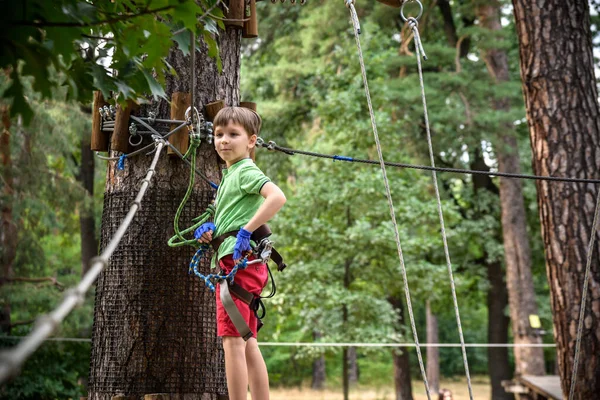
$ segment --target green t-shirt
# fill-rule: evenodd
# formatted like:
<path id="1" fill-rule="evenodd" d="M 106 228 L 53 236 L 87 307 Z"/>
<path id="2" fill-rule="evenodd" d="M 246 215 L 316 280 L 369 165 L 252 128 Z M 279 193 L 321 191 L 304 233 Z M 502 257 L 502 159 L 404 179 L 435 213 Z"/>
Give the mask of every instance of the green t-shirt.
<path id="1" fill-rule="evenodd" d="M 246 225 L 255 214 L 265 199 L 259 193 L 265 183 L 270 181 L 249 157 L 239 161 L 222 172 L 223 177 L 218 189 L 216 199 L 215 224 L 217 228 L 213 234 L 214 238 L 231 231 L 238 230 Z M 229 254 L 233 254 L 236 241 L 236 237 L 229 237 L 223 242 L 215 256 L 217 260 Z M 213 262 L 213 266 L 217 263 Z"/>

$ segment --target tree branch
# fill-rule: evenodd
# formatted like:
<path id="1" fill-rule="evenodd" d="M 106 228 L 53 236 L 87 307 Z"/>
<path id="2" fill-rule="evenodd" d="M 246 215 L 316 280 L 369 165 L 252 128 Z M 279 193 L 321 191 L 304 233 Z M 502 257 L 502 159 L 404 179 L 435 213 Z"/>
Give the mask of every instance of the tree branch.
<path id="1" fill-rule="evenodd" d="M 23 282 L 29 283 L 50 282 L 56 286 L 60 289 L 64 289 L 64 285 L 57 281 L 56 277 L 33 278 L 21 277 L 13 277 L 11 278 L 0 278 L 0 284 L 8 283 Z"/>
<path id="2" fill-rule="evenodd" d="M 18 326 L 24 325 L 28 325 L 36 322 L 36 319 L 34 319 L 30 320 L 18 321 L 10 324 L 11 329 L 12 328 Z"/>
<path id="3" fill-rule="evenodd" d="M 171 5 L 151 10 L 147 10 L 136 14 L 129 14 L 114 18 L 105 20 L 102 20 L 90 23 L 62 22 L 51 22 L 29 21 L 17 21 L 10 23 L 10 25 L 31 26 L 43 28 L 46 27 L 75 27 L 79 28 L 96 26 L 124 21 L 145 15 L 153 14 L 170 9 L 175 8 L 175 5 Z"/>

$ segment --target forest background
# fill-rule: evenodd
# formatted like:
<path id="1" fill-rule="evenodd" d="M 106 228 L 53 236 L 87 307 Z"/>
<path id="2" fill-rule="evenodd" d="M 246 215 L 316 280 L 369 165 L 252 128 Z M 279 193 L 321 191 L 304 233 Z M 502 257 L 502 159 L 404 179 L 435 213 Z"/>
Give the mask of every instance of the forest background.
<path id="1" fill-rule="evenodd" d="M 340 342 L 377 343 L 412 342 L 412 336 L 396 305 L 403 296 L 396 250 L 379 168 L 257 150 L 257 164 L 286 191 L 289 202 L 272 224 L 277 245 L 290 267 L 276 277 L 279 295 L 267 304 L 267 320 L 259 340 L 266 342 Z M 53 88 L 52 100 L 40 96 L 34 81 L 23 79 L 23 90 L 33 111 L 27 124 L 15 117 L 10 144 L 12 186 L 9 192 L 3 180 L 2 204 L 11 203 L 18 238 L 12 273 L 23 279 L 1 282 L 0 302 L 10 305 L 10 326 L 3 326 L 2 346 L 9 346 L 32 329 L 35 317 L 51 310 L 64 295 L 63 290 L 77 283 L 82 273 L 82 218 L 93 219 L 97 244 L 102 210 L 106 163 L 96 158 L 93 188 L 85 184 L 81 168 L 85 162 L 91 129 L 90 104 L 81 107 L 64 88 Z M 376 159 L 355 45 L 347 10 L 340 1 L 310 1 L 305 5 L 259 3 L 260 38 L 243 41 L 241 99 L 256 102 L 264 121 L 261 137 L 287 147 L 359 158 Z M 439 5 L 427 0 L 420 28 L 428 60 L 423 66 L 437 163 L 441 166 L 470 168 L 483 159 L 490 170 L 497 170 L 498 132 L 506 121 L 513 123 L 523 172 L 532 174 L 531 153 L 520 82 L 518 45 L 511 6 L 503 1 L 501 40 L 478 25 L 473 1 L 450 1 L 457 39 L 468 44 L 468 54 L 459 58 L 456 43 L 450 42 Z M 416 62 L 399 14 L 375 2 L 357 3 L 362 27 L 362 44 L 385 160 L 418 164 L 428 163 Z M 498 192 L 476 190 L 474 180 L 468 175 L 438 174 L 466 343 L 488 343 L 488 265 L 504 262 Z M 458 343 L 458 337 L 430 173 L 404 169 L 387 170 L 395 203 L 418 331 L 425 342 L 427 304 L 438 321 L 440 343 Z M 6 398 L 76 398 L 84 393 L 90 353 L 90 342 L 48 342 L 27 362 L 21 375 L 4 390 Z M 324 366 L 327 387 L 338 387 L 342 379 L 342 350 L 338 348 L 263 347 L 273 387 L 314 385 L 315 370 Z M 524 181 L 523 189 L 532 254 L 532 272 L 544 343 L 553 343 L 551 315 L 534 182 Z M 393 349 L 357 347 L 352 352 L 353 379 L 363 387 L 393 386 Z M 69 338 L 90 338 L 94 295 L 88 295 L 85 305 L 70 315 L 55 336 Z M 493 47 L 507 51 L 510 81 L 493 86 L 481 52 Z M 458 378 L 465 375 L 459 348 L 440 348 L 440 367 L 443 378 Z M 486 348 L 468 348 L 471 374 L 485 376 L 489 372 Z M 510 98 L 512 107 L 504 113 L 490 108 L 490 98 Z M 552 348 L 544 350 L 546 372 L 554 373 L 556 361 Z M 418 380 L 420 370 L 410 347 L 411 376 Z M 7 91 L 12 79 L 0 73 L 0 90 Z M 597 33 L 594 16 L 591 29 Z"/>

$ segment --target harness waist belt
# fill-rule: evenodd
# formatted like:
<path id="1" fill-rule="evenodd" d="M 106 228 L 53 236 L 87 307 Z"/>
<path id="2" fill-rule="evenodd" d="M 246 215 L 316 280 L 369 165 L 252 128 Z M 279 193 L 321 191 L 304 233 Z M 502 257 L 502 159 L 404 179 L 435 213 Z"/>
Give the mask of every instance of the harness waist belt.
<path id="1" fill-rule="evenodd" d="M 259 243 L 263 239 L 270 236 L 272 233 L 268 225 L 264 224 L 259 227 L 252 233 L 251 238 L 254 242 Z M 214 251 L 218 254 L 218 250 L 227 237 L 232 237 L 237 236 L 239 230 L 237 230 L 228 232 L 213 239 L 210 243 Z M 282 256 L 278 252 L 277 250 L 273 248 L 270 258 L 277 264 L 277 268 L 280 272 L 284 270 L 287 266 L 283 260 Z"/>

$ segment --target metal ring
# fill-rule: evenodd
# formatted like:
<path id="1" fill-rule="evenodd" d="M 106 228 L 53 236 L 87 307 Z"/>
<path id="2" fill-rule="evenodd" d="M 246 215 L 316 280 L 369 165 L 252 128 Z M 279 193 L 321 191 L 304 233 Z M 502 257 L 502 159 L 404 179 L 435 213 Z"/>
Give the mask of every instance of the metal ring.
<path id="1" fill-rule="evenodd" d="M 129 138 L 129 144 L 134 147 L 136 147 L 140 145 L 143 141 L 143 136 L 141 135 L 130 135 Z M 139 137 L 139 141 L 136 143 L 131 140 L 135 137 Z"/>
<path id="2" fill-rule="evenodd" d="M 418 15 L 414 18 L 417 20 L 422 16 L 423 12 L 423 4 L 418 0 L 417 0 L 413 2 L 415 2 L 419 5 L 420 9 Z M 401 17 L 405 23 L 407 21 L 407 17 L 405 17 L 404 13 L 404 9 L 405 5 L 409 3 L 408 1 L 406 2 L 404 2 L 401 7 L 400 12 Z"/>

